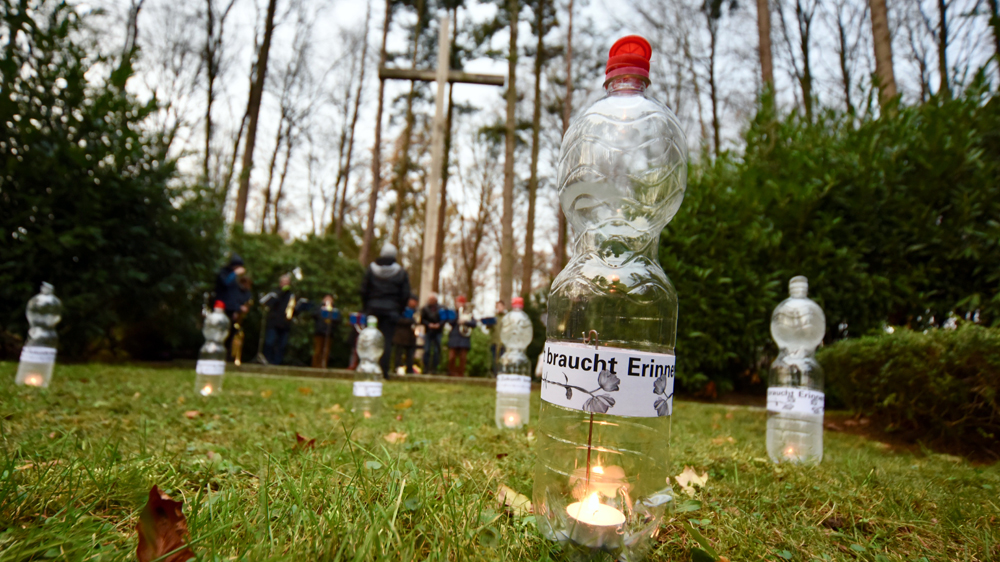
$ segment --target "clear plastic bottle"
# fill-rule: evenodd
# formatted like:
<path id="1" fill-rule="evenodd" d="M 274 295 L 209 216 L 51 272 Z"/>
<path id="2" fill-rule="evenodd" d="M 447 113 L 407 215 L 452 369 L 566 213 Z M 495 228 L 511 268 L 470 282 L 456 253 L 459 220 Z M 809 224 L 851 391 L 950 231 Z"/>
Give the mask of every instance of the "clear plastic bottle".
<path id="1" fill-rule="evenodd" d="M 769 377 L 767 409 L 768 413 L 766 443 L 769 456 L 776 463 L 818 464 L 823 458 L 824 377 L 822 369 L 814 357 L 816 347 L 822 342 L 825 332 L 825 316 L 818 304 L 808 298 L 808 282 L 805 276 L 796 276 L 789 281 L 790 297 L 779 304 L 772 314 L 771 335 L 780 348 L 778 358 L 772 363 Z"/>
<path id="2" fill-rule="evenodd" d="M 531 320 L 523 310 L 523 298 L 515 296 L 512 300 L 512 311 L 505 315 L 502 322 L 500 337 L 505 349 L 499 363 L 499 372 L 497 376 L 495 422 L 499 429 L 518 429 L 527 424 L 530 418 L 531 366 L 530 361 L 525 353 L 526 347 L 531 343 L 533 332 Z"/>
<path id="3" fill-rule="evenodd" d="M 195 391 L 203 396 L 217 395 L 221 392 L 225 370 L 226 351 L 224 342 L 229 332 L 229 321 L 224 310 L 224 302 L 216 301 L 212 312 L 206 316 L 203 327 L 203 334 L 206 340 L 200 350 L 196 368 Z"/>
<path id="4" fill-rule="evenodd" d="M 58 336 L 55 327 L 61 319 L 62 303 L 54 294 L 54 289 L 51 284 L 42 282 L 40 293 L 28 300 L 26 314 L 30 326 L 27 340 L 22 349 L 15 384 L 47 388 L 52 377 L 57 352 Z"/>
<path id="5" fill-rule="evenodd" d="M 366 418 L 370 418 L 376 415 L 381 408 L 383 376 L 379 361 L 384 351 L 384 339 L 377 327 L 377 317 L 369 316 L 365 327 L 358 336 L 357 343 L 357 352 L 360 362 L 355 372 L 355 381 L 353 385 L 353 396 L 352 411 Z"/>
<path id="6" fill-rule="evenodd" d="M 548 303 L 546 348 L 542 357 L 542 399 L 538 422 L 538 452 L 533 493 L 536 518 L 541 533 L 564 543 L 579 557 L 635 561 L 643 558 L 673 497 L 669 448 L 678 303 L 675 290 L 659 264 L 657 255 L 660 232 L 678 211 L 686 188 L 687 144 L 673 111 L 646 95 L 651 47 L 643 38 L 632 36 L 618 40 L 610 51 L 605 84 L 607 95 L 585 110 L 572 122 L 561 144 L 557 183 L 561 206 L 575 234 L 574 257 L 553 282 Z"/>

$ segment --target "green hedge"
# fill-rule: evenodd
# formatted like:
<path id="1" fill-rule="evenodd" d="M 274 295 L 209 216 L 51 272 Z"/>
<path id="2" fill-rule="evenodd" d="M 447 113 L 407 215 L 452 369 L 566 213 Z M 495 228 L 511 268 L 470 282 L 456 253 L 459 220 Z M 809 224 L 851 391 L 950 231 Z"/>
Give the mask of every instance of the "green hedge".
<path id="1" fill-rule="evenodd" d="M 900 328 L 893 333 L 841 341 L 820 351 L 818 357 L 826 372 L 828 390 L 856 412 L 870 416 L 888 430 L 904 432 L 930 441 L 942 439 L 962 439 L 968 444 L 994 448 L 1000 445 L 1000 407 L 997 400 L 1000 389 L 1000 330 L 968 324 L 955 330 L 933 329 L 922 333 Z"/>

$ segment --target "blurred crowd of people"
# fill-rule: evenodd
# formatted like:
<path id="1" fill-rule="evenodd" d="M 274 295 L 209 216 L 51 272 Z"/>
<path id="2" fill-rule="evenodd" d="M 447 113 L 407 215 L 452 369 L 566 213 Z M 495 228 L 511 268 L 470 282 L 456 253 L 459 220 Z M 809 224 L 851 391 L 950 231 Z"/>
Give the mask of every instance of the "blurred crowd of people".
<path id="1" fill-rule="evenodd" d="M 442 358 L 441 345 L 447 345 L 446 373 L 450 376 L 465 376 L 469 351 L 472 347 L 472 331 L 481 325 L 490 335 L 490 351 L 493 375 L 503 348 L 499 338 L 500 327 L 505 310 L 501 302 L 497 303 L 495 316 L 477 319 L 464 294 L 456 296 L 451 309 L 442 306 L 436 293 L 429 295 L 424 306 L 418 307 L 419 298 L 412 293 L 408 273 L 398 262 L 396 247 L 388 243 L 383 246 L 379 256 L 367 269 L 360 288 L 361 311 L 349 314 L 346 342 L 352 351 L 348 369 L 355 369 L 359 361 L 354 350 L 358 334 L 364 327 L 369 316 L 377 317 L 377 328 L 383 335 L 385 346 L 380 365 L 386 379 L 393 371 L 402 374 L 437 374 Z M 292 274 L 284 274 L 279 279 L 278 287 L 260 298 L 258 304 L 264 307 L 261 349 L 256 361 L 274 365 L 283 365 L 295 316 L 311 315 L 314 326 L 312 368 L 327 368 L 333 342 L 340 340 L 343 317 L 335 305 L 335 295 L 327 292 L 317 304 L 297 295 L 292 286 Z M 217 275 L 214 298 L 223 302 L 232 326 L 226 344 L 230 360 L 240 363 L 245 335 L 242 324 L 254 303 L 251 281 L 242 258 L 234 254 Z"/>

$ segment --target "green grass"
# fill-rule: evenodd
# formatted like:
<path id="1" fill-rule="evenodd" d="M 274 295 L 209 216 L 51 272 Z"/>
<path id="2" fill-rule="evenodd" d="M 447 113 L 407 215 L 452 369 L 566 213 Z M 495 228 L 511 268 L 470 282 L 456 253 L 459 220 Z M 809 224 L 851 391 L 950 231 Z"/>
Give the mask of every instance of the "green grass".
<path id="1" fill-rule="evenodd" d="M 560 560 L 560 548 L 540 538 L 531 518 L 512 518 L 496 505 L 494 490 L 502 483 L 530 496 L 534 454 L 529 431 L 501 432 L 493 427 L 493 390 L 473 386 L 387 383 L 385 414 L 357 424 L 349 413 L 331 414 L 334 404 L 349 408 L 350 382 L 227 376 L 224 395 L 206 401 L 193 395 L 193 372 L 96 365 L 58 366 L 52 386 L 43 392 L 13 385 L 14 363 L 0 363 L 0 560 L 134 560 L 137 515 L 154 483 L 182 501 L 200 560 Z M 708 486 L 663 524 L 652 560 L 689 560 L 696 543 L 684 529 L 685 521 L 696 528 L 729 560 L 1000 561 L 1000 470 L 940 455 L 897 452 L 857 436 L 826 432 L 825 461 L 817 468 L 777 467 L 766 460 L 763 411 L 680 402 L 676 407 L 672 439 L 675 474 L 687 465 L 709 473 Z M 296 432 L 317 441 L 316 449 L 294 449 Z M 389 444 L 382 437 L 392 431 L 408 434 L 404 444 Z M 414 406 L 400 412 L 391 407 L 409 397 Z M 203 415 L 191 420 L 183 414 L 198 409 Z"/>

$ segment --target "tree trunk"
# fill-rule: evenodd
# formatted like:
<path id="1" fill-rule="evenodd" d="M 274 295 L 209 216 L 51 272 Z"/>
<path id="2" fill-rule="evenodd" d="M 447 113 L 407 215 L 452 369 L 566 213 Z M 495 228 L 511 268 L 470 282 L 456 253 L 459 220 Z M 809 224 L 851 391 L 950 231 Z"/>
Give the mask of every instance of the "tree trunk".
<path id="1" fill-rule="evenodd" d="M 1000 0 L 987 0 L 989 7 L 989 13 L 990 17 L 989 22 L 993 33 L 995 45 L 995 54 L 998 73 L 1000 73 Z"/>
<path id="2" fill-rule="evenodd" d="M 247 110 L 248 119 L 246 143 L 244 148 L 239 187 L 236 204 L 234 223 L 241 225 L 245 222 L 250 177 L 253 164 L 253 155 L 259 114 L 265 82 L 269 51 L 274 28 L 274 22 L 277 0 L 269 0 L 264 29 L 264 37 L 259 50 L 254 70 L 254 80 L 249 94 Z"/>
<path id="3" fill-rule="evenodd" d="M 537 42 L 534 65 L 534 77 L 535 81 L 532 126 L 532 146 L 528 192 L 528 210 L 526 222 L 525 246 L 522 270 L 521 296 L 527 299 L 532 294 L 532 279 L 534 271 L 534 256 L 533 252 L 536 205 L 536 198 L 538 186 L 538 165 L 540 145 L 540 125 L 542 105 L 541 82 L 542 69 L 545 61 L 544 28 L 545 0 L 538 0 L 535 7 Z"/>
<path id="4" fill-rule="evenodd" d="M 852 77 L 848 59 L 849 44 L 848 33 L 848 22 L 843 22 L 842 5 L 838 9 L 836 26 L 837 24 L 838 56 L 842 80 L 842 87 L 845 98 L 846 109 L 849 115 L 855 115 L 855 110 L 852 101 Z"/>
<path id="5" fill-rule="evenodd" d="M 339 214 L 335 223 L 335 236 L 339 241 L 343 228 L 343 223 L 345 219 L 347 191 L 351 170 L 356 127 L 359 116 L 360 105 L 363 93 L 368 43 L 367 39 L 371 12 L 369 7 L 366 12 L 365 29 L 361 54 L 358 86 L 355 93 L 348 141 L 346 153 L 346 160 L 343 175 L 343 187 L 338 208 Z"/>
<path id="6" fill-rule="evenodd" d="M 514 244 L 513 235 L 514 164 L 516 135 L 516 112 L 517 92 L 516 88 L 517 42 L 518 21 L 520 8 L 518 0 L 507 0 L 507 6 L 510 22 L 508 68 L 508 80 L 506 96 L 507 109 L 506 114 L 506 127 L 505 150 L 501 248 L 499 298 L 505 305 L 510 306 L 513 289 Z"/>
<path id="7" fill-rule="evenodd" d="M 947 49 L 949 41 L 949 32 L 947 18 L 947 12 L 948 6 L 945 0 L 938 0 L 939 23 L 938 36 L 938 67 L 940 78 L 940 91 L 945 98 L 950 100 L 952 96 L 949 81 L 949 74 L 947 56 Z"/>
<path id="8" fill-rule="evenodd" d="M 214 100 L 214 84 L 216 76 L 215 61 L 215 55 L 213 44 L 215 34 L 214 27 L 215 23 L 214 0 L 206 0 L 206 41 L 205 45 L 206 79 L 205 135 L 204 148 L 204 157 L 202 174 L 204 182 L 207 186 L 209 182 L 210 168 L 211 142 L 213 126 L 212 119 L 212 107 Z"/>
<path id="9" fill-rule="evenodd" d="M 367 221 L 361 249 L 359 253 L 359 260 L 363 265 L 367 265 L 374 236 L 374 226 L 378 194 L 381 182 L 381 131 L 384 97 L 385 80 L 380 78 L 376 117 L 374 145 L 372 151 L 372 188 L 369 196 Z M 384 67 L 386 60 L 386 49 L 387 37 L 391 22 L 391 0 L 386 0 L 379 68 Z"/>
<path id="10" fill-rule="evenodd" d="M 812 18 L 815 12 L 815 4 L 807 13 L 803 8 L 801 0 L 796 0 L 796 18 L 799 29 L 800 49 L 803 61 L 803 68 L 801 82 L 805 112 L 807 122 L 812 122 L 814 98 L 812 94 L 812 88 L 813 82 L 811 70 L 811 47 L 810 42 Z"/>
<path id="11" fill-rule="evenodd" d="M 263 205 L 259 231 L 263 233 L 267 232 L 266 223 L 271 203 L 271 191 L 277 159 L 283 144 L 285 142 L 284 135 L 286 129 L 284 124 L 286 117 L 284 110 L 278 124 L 274 147 L 269 164 L 268 173 L 265 189 L 265 196 Z"/>
<path id="12" fill-rule="evenodd" d="M 717 43 L 717 23 L 714 22 L 711 16 L 707 14 L 710 37 L 709 72 L 708 78 L 711 107 L 714 148 L 714 154 L 718 157 L 720 150 L 720 125 L 718 115 L 718 101 L 715 71 Z"/>
<path id="13" fill-rule="evenodd" d="M 879 97 L 880 105 L 884 110 L 891 100 L 895 98 L 897 93 L 892 60 L 891 38 L 887 15 L 886 0 L 869 0 L 876 64 L 876 72 L 879 82 L 880 95 Z"/>
<path id="14" fill-rule="evenodd" d="M 397 161 L 393 182 L 397 195 L 392 242 L 395 247 L 400 248 L 401 227 L 408 182 L 408 174 L 411 167 L 409 153 L 412 137 L 412 132 L 415 120 L 413 109 L 416 81 L 410 81 L 410 88 L 407 98 L 404 130 L 402 134 L 401 156 Z M 416 68 L 419 46 L 419 40 L 422 28 L 424 8 L 424 1 L 420 0 L 417 5 L 418 17 L 417 23 L 414 29 L 411 58 L 411 68 Z"/>
<path id="15" fill-rule="evenodd" d="M 757 0 L 757 12 L 759 43 L 759 55 L 761 66 L 762 79 L 765 89 L 773 91 L 774 85 L 773 62 L 771 39 L 771 28 L 769 4 L 768 0 Z"/>
<path id="16" fill-rule="evenodd" d="M 280 221 L 279 206 L 284 194 L 284 187 L 294 143 L 294 139 L 291 135 L 291 124 L 289 124 L 286 134 L 285 149 L 285 157 L 277 191 L 273 204 L 273 223 L 272 234 L 279 234 L 280 228 Z"/>
<path id="17" fill-rule="evenodd" d="M 563 109 L 562 128 L 563 137 L 565 136 L 570 124 L 572 112 L 573 81 L 572 63 L 573 59 L 573 22 L 574 0 L 569 0 L 568 9 L 568 25 L 566 51 L 566 91 Z M 555 273 L 557 274 L 565 267 L 567 260 L 567 236 L 568 232 L 566 216 L 560 204 L 556 204 L 558 208 L 557 241 L 555 251 Z M 557 191 L 560 186 L 556 186 Z"/>
<path id="18" fill-rule="evenodd" d="M 351 102 L 351 93 L 353 82 L 353 72 L 354 68 L 352 62 L 351 75 L 344 91 L 345 97 L 340 111 L 343 123 L 337 144 L 338 150 L 338 156 L 337 160 L 338 166 L 334 184 L 333 208 L 331 211 L 331 224 L 335 231 L 338 227 L 338 223 L 339 213 L 338 209 L 340 186 L 345 173 L 345 154 L 347 146 L 348 132 L 348 124 L 350 120 Z"/>

